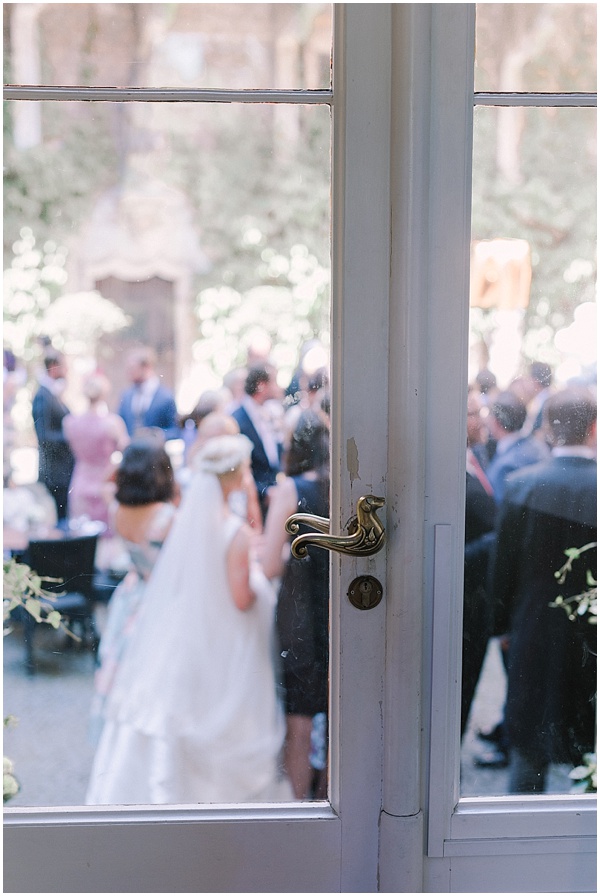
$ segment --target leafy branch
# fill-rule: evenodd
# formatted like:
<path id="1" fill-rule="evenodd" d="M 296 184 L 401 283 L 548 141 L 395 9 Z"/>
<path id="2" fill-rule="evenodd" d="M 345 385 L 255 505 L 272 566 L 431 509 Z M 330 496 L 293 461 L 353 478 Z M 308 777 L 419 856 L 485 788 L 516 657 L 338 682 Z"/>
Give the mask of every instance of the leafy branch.
<path id="1" fill-rule="evenodd" d="M 59 581 L 57 580 L 43 579 L 39 576 L 26 564 L 12 558 L 3 562 L 3 612 L 4 634 L 9 633 L 11 629 L 7 624 L 12 612 L 20 606 L 38 622 L 44 622 L 56 629 L 68 630 L 62 622 L 61 614 L 56 610 L 46 611 L 44 607 L 45 602 L 54 600 L 57 596 L 43 589 L 42 581 Z M 69 632 L 71 636 L 76 637 L 73 633 Z"/>
<path id="2" fill-rule="evenodd" d="M 567 613 L 569 620 L 573 621 L 588 614 L 588 624 L 597 625 L 597 580 L 591 571 L 587 569 L 586 576 L 586 589 L 578 594 L 568 597 L 559 596 L 549 606 L 561 608 Z M 572 569 L 573 563 L 581 557 L 586 552 L 596 547 L 597 542 L 591 542 L 580 548 L 569 548 L 564 552 L 567 557 L 566 563 L 554 574 L 558 584 L 563 585 Z"/>
<path id="3" fill-rule="evenodd" d="M 14 767 L 12 761 L 7 757 L 3 755 L 3 802 L 5 803 L 19 792 L 20 786 L 18 781 L 14 774 Z M 4 717 L 4 728 L 10 727 L 16 723 L 15 717 L 11 716 Z"/>
<path id="4" fill-rule="evenodd" d="M 3 562 L 3 635 L 7 634 L 11 631 L 9 621 L 12 612 L 17 608 L 21 608 L 35 619 L 39 623 L 46 623 L 56 630 L 60 628 L 76 640 L 80 640 L 63 624 L 60 612 L 55 609 L 47 610 L 47 602 L 55 599 L 57 595 L 47 592 L 42 586 L 43 581 L 60 581 L 56 579 L 41 578 L 26 564 L 12 558 Z M 20 786 L 15 774 L 12 760 L 3 755 L 3 802 L 7 802 L 19 792 Z M 4 727 L 9 727 L 17 721 L 11 716 L 5 716 Z"/>
<path id="5" fill-rule="evenodd" d="M 558 596 L 549 606 L 556 608 L 561 608 L 567 613 L 569 621 L 574 621 L 579 617 L 587 616 L 587 622 L 592 625 L 597 625 L 597 580 L 589 569 L 586 572 L 586 589 L 578 594 L 568 597 Z M 571 789 L 571 793 L 592 793 L 597 791 L 597 758 L 595 752 L 583 754 L 583 763 L 571 770 L 569 776 L 575 783 Z M 571 571 L 575 561 L 580 559 L 583 554 L 597 546 L 597 542 L 591 542 L 580 548 L 570 548 L 564 551 L 567 558 L 566 562 L 555 574 L 558 584 L 563 585 Z"/>
<path id="6" fill-rule="evenodd" d="M 570 771 L 569 776 L 575 783 L 571 789 L 571 793 L 593 793 L 597 792 L 597 759 L 595 753 L 587 753 L 583 755 L 583 763 Z"/>

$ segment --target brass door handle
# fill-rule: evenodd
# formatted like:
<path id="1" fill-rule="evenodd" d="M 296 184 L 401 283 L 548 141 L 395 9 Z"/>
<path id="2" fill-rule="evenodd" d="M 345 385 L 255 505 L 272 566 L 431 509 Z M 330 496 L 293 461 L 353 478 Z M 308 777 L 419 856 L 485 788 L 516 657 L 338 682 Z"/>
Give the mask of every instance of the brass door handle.
<path id="1" fill-rule="evenodd" d="M 349 536 L 334 536 L 329 534 L 330 521 L 325 518 L 301 513 L 292 515 L 286 520 L 285 527 L 288 533 L 296 536 L 291 545 L 291 550 L 294 557 L 301 559 L 307 555 L 307 546 L 311 545 L 353 556 L 368 556 L 376 553 L 382 548 L 385 541 L 385 530 L 376 513 L 377 509 L 383 507 L 386 502 L 383 498 L 372 495 L 359 497 L 357 504 L 357 512 L 348 525 Z M 309 533 L 298 535 L 300 524 L 312 527 L 317 530 L 317 534 Z"/>

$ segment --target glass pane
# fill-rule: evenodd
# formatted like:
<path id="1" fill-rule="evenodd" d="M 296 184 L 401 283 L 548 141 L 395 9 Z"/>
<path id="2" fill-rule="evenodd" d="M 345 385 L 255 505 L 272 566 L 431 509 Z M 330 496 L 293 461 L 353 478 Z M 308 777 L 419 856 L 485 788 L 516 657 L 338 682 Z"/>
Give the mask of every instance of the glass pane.
<path id="1" fill-rule="evenodd" d="M 596 88 L 596 63 L 597 5 L 590 3 L 482 3 L 476 5 L 476 52 L 475 91 L 542 92 L 594 92 Z"/>
<path id="2" fill-rule="evenodd" d="M 198 802 L 293 798 L 286 778 L 274 780 L 287 727 L 293 738 L 286 767 L 296 769 L 297 796 L 326 797 L 328 604 L 327 572 L 312 559 L 289 570 L 284 519 L 298 510 L 328 516 L 328 396 L 330 239 L 330 112 L 328 106 L 44 103 L 7 103 L 4 161 L 5 427 L 4 550 L 38 567 L 63 553 L 77 537 L 92 537 L 95 520 L 105 523 L 95 553 L 91 617 L 100 636 L 100 669 L 94 667 L 94 637 L 85 600 L 63 610 L 82 615 L 77 641 L 49 625 L 12 620 L 13 631 L 4 641 L 5 711 L 18 720 L 6 733 L 5 746 L 21 788 L 9 805 L 83 805 L 101 727 L 101 742 L 131 693 L 142 712 L 134 777 L 128 759 L 110 794 L 114 802 Z M 179 752 L 157 766 L 169 779 L 155 790 L 124 790 L 156 773 L 153 736 L 162 730 Z M 248 588 L 246 539 L 268 578 L 254 571 Z M 185 748 L 205 764 L 183 775 Z M 216 443 L 209 437 L 240 430 L 251 438 Z M 295 588 L 291 610 L 280 593 L 291 576 Z M 68 569 L 81 585 L 89 584 L 91 571 Z M 305 651 L 300 651 L 294 613 L 302 618 Z M 70 458 L 60 437 L 68 441 L 77 462 L 71 476 Z M 152 755 L 142 774 L 141 741 Z M 240 475 L 252 447 L 252 474 Z M 34 431 L 34 417 L 47 423 L 47 433 Z M 41 555 L 34 542 L 54 539 Z M 56 504 L 38 477 L 38 472 L 58 497 Z M 66 369 L 46 358 L 60 352 Z M 151 348 L 154 358 L 146 354 L 131 356 L 141 346 Z M 241 405 L 253 416 L 255 432 Z M 25 634 L 33 638 L 29 656 Z"/>
<path id="3" fill-rule="evenodd" d="M 4 4 L 5 38 L 8 30 L 10 44 L 5 50 L 5 74 L 9 83 L 26 84 L 138 87 L 260 89 L 314 89 L 330 87 L 332 32 L 332 8 L 330 4 L 90 3 Z M 69 54 L 64 52 L 64 34 L 69 33 Z"/>
<path id="4" fill-rule="evenodd" d="M 590 109 L 479 109 L 475 110 L 468 433 L 463 684 L 462 794 L 466 796 L 538 791 L 568 793 L 575 783 L 569 775 L 594 749 L 595 666 L 595 618 L 590 609 L 572 620 L 563 608 L 551 606 L 558 596 L 569 597 L 594 589 L 586 573 L 595 573 L 595 550 L 587 549 L 560 583 L 556 577 L 566 560 L 565 550 L 596 543 L 596 448 L 592 409 L 596 400 L 596 112 Z"/>

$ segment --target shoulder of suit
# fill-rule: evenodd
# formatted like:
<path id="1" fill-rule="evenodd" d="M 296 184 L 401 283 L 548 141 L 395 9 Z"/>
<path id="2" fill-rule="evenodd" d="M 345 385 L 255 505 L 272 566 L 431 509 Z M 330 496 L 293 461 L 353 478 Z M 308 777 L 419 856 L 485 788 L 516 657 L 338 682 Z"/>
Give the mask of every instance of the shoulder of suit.
<path id="1" fill-rule="evenodd" d="M 568 458 L 550 456 L 534 464 L 529 464 L 519 468 L 508 475 L 506 481 L 506 498 L 519 499 L 531 489 L 545 484 L 549 487 L 571 485 L 575 484 L 577 480 L 587 481 L 588 478 L 595 480 L 596 474 L 596 461 L 592 459 L 568 457 Z M 574 459 L 575 463 L 568 463 Z"/>

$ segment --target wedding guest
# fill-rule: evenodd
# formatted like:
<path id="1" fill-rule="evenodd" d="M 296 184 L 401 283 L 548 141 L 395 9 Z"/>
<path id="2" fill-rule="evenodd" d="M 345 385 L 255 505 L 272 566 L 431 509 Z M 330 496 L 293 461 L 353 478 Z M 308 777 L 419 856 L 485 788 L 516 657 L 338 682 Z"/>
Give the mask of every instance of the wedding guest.
<path id="1" fill-rule="evenodd" d="M 112 686 L 119 663 L 135 625 L 139 608 L 143 599 L 146 585 L 174 519 L 178 502 L 173 469 L 168 455 L 159 441 L 139 439 L 132 442 L 125 448 L 122 460 L 115 474 L 116 492 L 111 514 L 113 527 L 127 551 L 130 562 L 129 572 L 113 593 L 109 602 L 107 619 L 102 634 L 99 649 L 99 667 L 95 675 L 95 691 L 93 700 L 91 729 L 93 738 L 97 739 L 104 720 L 104 707 Z"/>
<path id="2" fill-rule="evenodd" d="M 231 413 L 240 428 L 240 432 L 251 440 L 253 447 L 251 461 L 252 473 L 257 486 L 263 519 L 266 517 L 269 498 L 268 491 L 275 483 L 277 475 L 281 468 L 282 436 L 275 423 L 270 402 L 277 403 L 282 414 L 282 391 L 278 385 L 275 366 L 267 362 L 249 368 L 245 384 L 245 395 L 240 406 Z"/>
<path id="3" fill-rule="evenodd" d="M 133 436 L 143 429 L 154 428 L 161 430 L 166 440 L 181 438 L 176 404 L 171 390 L 162 385 L 155 369 L 156 359 L 154 351 L 148 347 L 141 347 L 131 352 L 128 359 L 128 372 L 131 385 L 121 396 L 118 412 L 125 422 L 129 435 Z"/>
<path id="4" fill-rule="evenodd" d="M 571 620 L 561 607 L 552 606 L 557 597 L 568 599 L 589 589 L 588 569 L 595 576 L 597 529 L 596 399 L 587 389 L 566 389 L 550 397 L 544 405 L 544 423 L 553 445 L 550 459 L 521 468 L 508 477 L 505 496 L 500 508 L 491 566 L 491 587 L 496 613 L 495 632 L 508 640 L 508 684 L 505 717 L 511 753 L 510 789 L 511 793 L 544 792 L 551 762 L 581 764 L 584 753 L 593 752 L 595 735 L 596 653 L 596 627 L 575 612 Z M 563 579 L 556 578 L 569 550 L 586 547 L 586 552 Z"/>
<path id="5" fill-rule="evenodd" d="M 47 489 L 53 497 L 56 507 L 58 527 L 64 527 L 67 521 L 68 505 L 68 492 L 75 461 L 71 448 L 63 432 L 63 420 L 70 411 L 61 398 L 66 386 L 66 362 L 62 353 L 47 349 L 44 359 L 44 373 L 40 379 L 39 387 L 32 401 L 32 415 L 39 448 L 39 466 L 38 479 Z"/>
<path id="6" fill-rule="evenodd" d="M 107 401 L 110 387 L 107 378 L 97 372 L 87 378 L 83 385 L 83 391 L 88 403 L 86 411 L 80 415 L 68 414 L 63 418 L 63 431 L 75 458 L 75 464 L 69 488 L 68 509 L 70 519 L 82 517 L 103 522 L 107 527 L 105 535 L 112 535 L 109 518 L 109 502 L 112 496 L 109 482 L 115 470 L 115 453 L 121 452 L 130 441 L 123 419 L 119 415 L 109 412 Z"/>
<path id="7" fill-rule="evenodd" d="M 284 754 L 285 766 L 297 798 L 309 799 L 313 792 L 313 771 L 310 760 L 313 719 L 317 714 L 328 712 L 328 642 L 329 554 L 317 548 L 309 548 L 307 559 L 299 560 L 291 556 L 289 549 L 290 538 L 285 529 L 285 522 L 290 515 L 301 512 L 324 517 L 329 517 L 329 429 L 313 410 L 302 415 L 292 436 L 286 463 L 286 476 L 279 479 L 272 491 L 260 556 L 266 574 L 270 579 L 281 578 L 277 607 L 277 629 L 281 654 L 287 728 Z M 316 786 L 317 796 L 325 798 L 327 770 L 324 766 Z"/>

